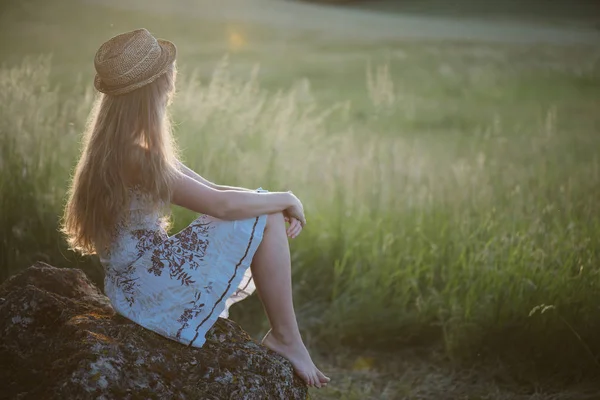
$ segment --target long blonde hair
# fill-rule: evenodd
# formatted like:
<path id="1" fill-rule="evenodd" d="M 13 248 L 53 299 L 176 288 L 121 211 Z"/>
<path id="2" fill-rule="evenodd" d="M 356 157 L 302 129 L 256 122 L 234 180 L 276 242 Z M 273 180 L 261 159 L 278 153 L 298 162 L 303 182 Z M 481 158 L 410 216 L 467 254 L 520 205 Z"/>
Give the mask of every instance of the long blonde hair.
<path id="1" fill-rule="evenodd" d="M 62 231 L 66 236 L 70 248 L 85 255 L 94 254 L 109 247 L 119 214 L 129 203 L 129 188 L 135 186 L 151 196 L 157 209 L 170 201 L 173 181 L 178 173 L 177 150 L 172 136 L 170 119 L 167 109 L 174 94 L 176 67 L 173 63 L 168 71 L 153 82 L 124 95 L 116 96 L 101 94 L 95 103 L 90 115 L 84 136 L 82 150 L 70 187 L 62 223 Z"/>

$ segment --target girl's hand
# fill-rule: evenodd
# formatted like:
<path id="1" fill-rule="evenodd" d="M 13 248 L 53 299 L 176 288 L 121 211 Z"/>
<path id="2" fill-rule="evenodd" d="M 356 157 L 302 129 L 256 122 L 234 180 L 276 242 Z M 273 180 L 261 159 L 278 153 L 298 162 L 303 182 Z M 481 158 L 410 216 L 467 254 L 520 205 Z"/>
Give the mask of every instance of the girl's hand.
<path id="1" fill-rule="evenodd" d="M 296 219 L 302 229 L 306 223 L 306 219 L 305 219 L 303 206 L 299 199 L 290 191 L 289 193 L 292 198 L 292 205 L 283 211 L 284 216 L 290 224 L 290 229 L 292 228 L 293 220 Z M 294 227 L 295 230 L 295 224 Z"/>
<path id="2" fill-rule="evenodd" d="M 293 239 L 299 235 L 302 230 L 302 225 L 298 219 L 294 218 L 289 218 L 285 215 L 285 221 L 289 223 L 289 226 L 286 231 L 288 237 L 292 238 Z"/>

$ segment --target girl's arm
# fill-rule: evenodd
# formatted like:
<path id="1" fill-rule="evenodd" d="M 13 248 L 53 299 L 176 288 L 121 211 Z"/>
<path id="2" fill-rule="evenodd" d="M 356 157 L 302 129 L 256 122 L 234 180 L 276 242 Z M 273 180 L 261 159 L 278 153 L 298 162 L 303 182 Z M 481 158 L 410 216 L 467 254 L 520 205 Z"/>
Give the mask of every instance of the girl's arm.
<path id="1" fill-rule="evenodd" d="M 219 185 L 209 181 L 201 176 L 181 162 L 179 162 L 179 167 L 180 165 L 181 172 L 190 178 L 207 186 L 216 190 L 222 191 L 225 190 L 250 191 L 255 191 L 251 189 Z"/>
<path id="2" fill-rule="evenodd" d="M 218 190 L 203 183 L 195 180 L 182 173 L 173 185 L 172 203 L 196 212 L 213 216 L 220 219 L 229 220 L 238 220 L 256 217 L 260 215 L 280 212 L 287 210 L 293 213 L 293 217 L 299 219 L 303 225 L 305 220 L 302 210 L 302 206 L 298 199 L 292 194 L 287 192 L 260 193 L 253 191 L 227 190 Z"/>

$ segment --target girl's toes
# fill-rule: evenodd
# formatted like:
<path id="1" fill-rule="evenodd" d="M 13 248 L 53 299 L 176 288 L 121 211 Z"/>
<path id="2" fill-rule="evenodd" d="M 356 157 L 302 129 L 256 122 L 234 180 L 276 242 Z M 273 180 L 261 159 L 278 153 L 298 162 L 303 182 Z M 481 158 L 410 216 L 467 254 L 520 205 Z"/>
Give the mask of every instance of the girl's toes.
<path id="1" fill-rule="evenodd" d="M 316 374 L 317 373 L 313 373 L 312 376 L 313 383 L 317 388 L 321 388 L 321 383 Z"/>
<path id="2" fill-rule="evenodd" d="M 305 373 L 299 373 L 300 378 L 309 386 L 311 386 L 312 385 L 311 380 L 311 378 L 309 374 Z"/>
<path id="3" fill-rule="evenodd" d="M 326 383 L 330 381 L 330 378 L 326 376 L 320 371 L 317 372 L 317 373 L 319 381 L 322 383 Z"/>
<path id="4" fill-rule="evenodd" d="M 310 374 L 310 380 L 312 383 L 313 387 L 318 387 L 319 382 L 317 380 L 315 376 L 315 374 Z"/>
<path id="5" fill-rule="evenodd" d="M 311 374 L 313 385 L 313 386 L 318 388 L 320 387 L 320 383 L 315 373 L 313 373 Z"/>

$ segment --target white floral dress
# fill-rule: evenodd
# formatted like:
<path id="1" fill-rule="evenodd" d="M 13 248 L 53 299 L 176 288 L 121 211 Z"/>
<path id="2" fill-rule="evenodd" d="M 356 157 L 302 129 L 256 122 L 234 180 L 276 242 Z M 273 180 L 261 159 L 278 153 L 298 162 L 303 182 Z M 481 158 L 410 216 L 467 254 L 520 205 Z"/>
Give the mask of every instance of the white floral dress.
<path id="1" fill-rule="evenodd" d="M 185 228 L 176 234 L 168 236 L 162 223 L 160 212 L 152 210 L 147 198 L 136 189 L 132 189 L 127 224 L 124 214 L 120 219 L 113 244 L 109 250 L 98 255 L 105 271 L 105 292 L 117 313 L 156 333 L 189 346 L 202 347 L 205 341 L 205 335 L 219 316 L 226 318 L 230 306 L 252 294 L 255 288 L 249 267 L 263 236 L 266 223 L 266 215 L 244 220 L 226 221 L 202 214 Z"/>

